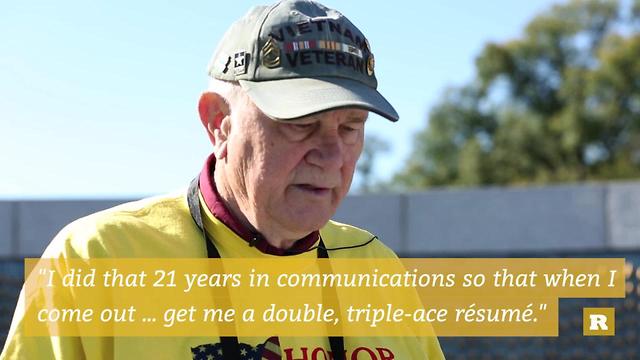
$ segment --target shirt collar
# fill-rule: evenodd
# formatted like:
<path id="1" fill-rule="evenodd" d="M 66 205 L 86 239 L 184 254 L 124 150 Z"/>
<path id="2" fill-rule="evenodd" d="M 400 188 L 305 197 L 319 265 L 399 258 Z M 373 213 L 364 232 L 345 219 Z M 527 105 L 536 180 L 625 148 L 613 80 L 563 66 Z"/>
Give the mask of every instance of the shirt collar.
<path id="1" fill-rule="evenodd" d="M 305 237 L 296 241 L 290 249 L 280 249 L 268 243 L 262 234 L 253 231 L 242 225 L 240 222 L 225 205 L 217 190 L 213 174 L 215 167 L 215 157 L 212 153 L 208 158 L 199 176 L 200 191 L 203 197 L 205 204 L 212 214 L 251 246 L 254 246 L 263 253 L 273 255 L 291 255 L 300 253 L 310 249 L 319 238 L 319 230 L 314 231 Z"/>

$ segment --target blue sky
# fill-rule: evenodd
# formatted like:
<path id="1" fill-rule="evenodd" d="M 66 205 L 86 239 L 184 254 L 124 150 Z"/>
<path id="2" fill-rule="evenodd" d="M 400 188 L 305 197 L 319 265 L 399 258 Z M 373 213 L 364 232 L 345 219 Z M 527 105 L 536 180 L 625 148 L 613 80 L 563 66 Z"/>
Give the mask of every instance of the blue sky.
<path id="1" fill-rule="evenodd" d="M 205 69 L 214 48 L 227 27 L 256 3 L 242 0 L 220 1 L 43 1 L 0 1 L 0 199 L 137 197 L 166 192 L 185 186 L 201 167 L 211 148 L 196 112 L 197 100 L 207 81 Z M 462 84 L 472 78 L 474 58 L 487 41 L 504 41 L 518 37 L 526 23 L 536 14 L 558 2 L 546 0 L 510 1 L 344 1 L 330 0 L 323 3 L 341 11 L 366 34 L 376 57 L 376 70 L 380 90 L 400 113 L 400 122 L 393 124 L 373 115 L 367 125 L 367 131 L 388 140 L 393 149 L 378 160 L 376 167 L 377 178 L 386 179 L 404 163 L 411 147 L 412 134 L 426 126 L 427 113 L 447 86 Z"/>

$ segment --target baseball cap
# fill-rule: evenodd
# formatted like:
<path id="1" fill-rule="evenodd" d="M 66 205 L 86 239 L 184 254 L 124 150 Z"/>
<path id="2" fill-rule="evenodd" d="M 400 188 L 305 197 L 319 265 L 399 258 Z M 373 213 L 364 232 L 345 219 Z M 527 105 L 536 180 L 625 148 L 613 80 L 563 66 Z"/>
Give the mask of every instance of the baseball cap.
<path id="1" fill-rule="evenodd" d="M 339 12 L 316 2 L 307 0 L 285 0 L 270 6 L 253 7 L 245 16 L 233 23 L 220 42 L 208 67 L 209 75 L 220 80 L 237 81 L 260 110 L 270 117 L 280 120 L 288 120 L 335 108 L 356 107 L 374 112 L 392 121 L 398 121 L 398 114 L 389 102 L 378 92 L 374 58 L 369 41 L 358 28 Z"/>

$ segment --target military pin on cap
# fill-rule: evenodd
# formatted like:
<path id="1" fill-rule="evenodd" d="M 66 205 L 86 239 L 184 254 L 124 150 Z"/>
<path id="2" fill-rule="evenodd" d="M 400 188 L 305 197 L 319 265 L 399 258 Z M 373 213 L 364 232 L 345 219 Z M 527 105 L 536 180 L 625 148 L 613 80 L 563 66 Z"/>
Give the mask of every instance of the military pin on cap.
<path id="1" fill-rule="evenodd" d="M 261 54 L 262 60 L 263 65 L 268 68 L 275 68 L 280 66 L 280 49 L 278 44 L 276 40 L 270 37 L 269 38 L 261 50 Z"/>
<path id="2" fill-rule="evenodd" d="M 372 54 L 371 49 L 369 41 L 365 38 L 364 41 L 364 45 L 366 50 L 369 54 L 366 65 L 367 67 L 367 73 L 369 76 L 373 76 L 374 72 L 375 65 L 375 61 L 373 53 Z"/>
<path id="3" fill-rule="evenodd" d="M 239 51 L 235 53 L 234 58 L 234 75 L 239 75 L 246 74 L 247 70 L 248 63 L 247 62 L 248 53 L 244 51 Z"/>
<path id="4" fill-rule="evenodd" d="M 369 76 L 373 76 L 374 72 L 375 65 L 375 61 L 374 57 L 372 53 L 370 53 L 367 62 L 367 72 Z"/>

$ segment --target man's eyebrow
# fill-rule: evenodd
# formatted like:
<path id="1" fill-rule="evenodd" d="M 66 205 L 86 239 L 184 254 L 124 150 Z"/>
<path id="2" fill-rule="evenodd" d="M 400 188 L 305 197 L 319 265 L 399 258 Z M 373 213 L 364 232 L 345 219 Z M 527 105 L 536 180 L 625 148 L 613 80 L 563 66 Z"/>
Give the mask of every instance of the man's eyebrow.
<path id="1" fill-rule="evenodd" d="M 351 122 L 365 122 L 368 120 L 369 114 L 367 113 L 368 114 L 363 117 L 358 114 L 350 114 L 348 118 L 348 121 Z"/>
<path id="2" fill-rule="evenodd" d="M 305 117 L 298 118 L 293 121 L 287 121 L 283 122 L 293 124 L 297 123 L 299 124 L 316 122 L 324 120 L 321 112 Z M 363 117 L 361 113 L 355 112 L 351 112 L 346 115 L 347 119 L 347 122 L 351 123 L 358 122 L 363 122 L 363 123 L 367 121 L 369 117 L 369 112 L 367 111 Z"/>

